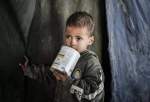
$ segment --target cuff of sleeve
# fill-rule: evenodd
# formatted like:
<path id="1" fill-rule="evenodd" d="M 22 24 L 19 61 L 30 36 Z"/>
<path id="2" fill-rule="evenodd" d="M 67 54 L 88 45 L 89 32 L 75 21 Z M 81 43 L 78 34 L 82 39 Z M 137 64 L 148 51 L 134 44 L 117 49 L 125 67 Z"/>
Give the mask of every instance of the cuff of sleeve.
<path id="1" fill-rule="evenodd" d="M 78 100 L 80 101 L 82 97 L 83 93 L 83 89 L 77 86 L 73 85 L 72 85 L 70 89 L 70 93 L 73 94 L 75 94 Z"/>

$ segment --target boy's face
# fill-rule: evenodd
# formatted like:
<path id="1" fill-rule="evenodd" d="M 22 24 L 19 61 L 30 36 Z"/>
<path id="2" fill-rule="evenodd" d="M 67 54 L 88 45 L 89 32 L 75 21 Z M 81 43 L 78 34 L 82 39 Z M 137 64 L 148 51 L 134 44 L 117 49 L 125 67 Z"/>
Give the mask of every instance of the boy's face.
<path id="1" fill-rule="evenodd" d="M 75 49 L 79 52 L 81 53 L 82 52 L 86 50 L 87 50 L 88 46 L 92 44 L 94 40 L 94 38 L 92 35 L 91 37 L 88 31 L 87 27 L 81 27 L 71 26 L 67 26 L 65 30 L 65 43 L 66 45 L 71 47 Z"/>

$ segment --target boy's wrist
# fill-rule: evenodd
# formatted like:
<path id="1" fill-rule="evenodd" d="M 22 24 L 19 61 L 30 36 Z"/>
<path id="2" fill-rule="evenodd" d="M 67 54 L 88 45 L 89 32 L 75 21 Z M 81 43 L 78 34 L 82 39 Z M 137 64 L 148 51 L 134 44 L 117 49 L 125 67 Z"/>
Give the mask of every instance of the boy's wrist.
<path id="1" fill-rule="evenodd" d="M 54 77 L 55 75 L 56 80 L 59 80 L 64 81 L 68 79 L 68 77 L 66 73 L 62 73 L 56 70 L 54 70 L 53 73 Z"/>

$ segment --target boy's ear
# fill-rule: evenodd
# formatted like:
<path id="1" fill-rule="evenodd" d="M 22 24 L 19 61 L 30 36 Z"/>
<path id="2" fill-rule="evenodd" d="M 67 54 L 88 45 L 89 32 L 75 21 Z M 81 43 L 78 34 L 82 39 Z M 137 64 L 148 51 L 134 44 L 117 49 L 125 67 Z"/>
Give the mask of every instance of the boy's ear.
<path id="1" fill-rule="evenodd" d="M 92 45 L 95 39 L 94 36 L 90 36 L 89 41 L 89 45 Z"/>

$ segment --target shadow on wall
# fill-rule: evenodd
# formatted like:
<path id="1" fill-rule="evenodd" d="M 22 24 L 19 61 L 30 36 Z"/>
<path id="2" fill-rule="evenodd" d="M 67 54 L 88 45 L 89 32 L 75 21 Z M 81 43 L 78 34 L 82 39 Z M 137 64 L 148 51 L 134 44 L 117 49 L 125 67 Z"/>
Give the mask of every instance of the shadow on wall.
<path id="1" fill-rule="evenodd" d="M 112 97 L 111 92 L 112 91 L 111 88 L 111 79 L 112 81 L 111 69 L 109 56 L 108 47 L 109 40 L 108 39 L 107 28 L 106 13 L 105 1 L 100 0 L 99 2 L 100 14 L 99 13 L 101 20 L 100 18 L 101 31 L 100 31 L 102 35 L 102 57 L 101 62 L 102 60 L 102 65 L 105 76 L 105 102 L 110 102 Z"/>

